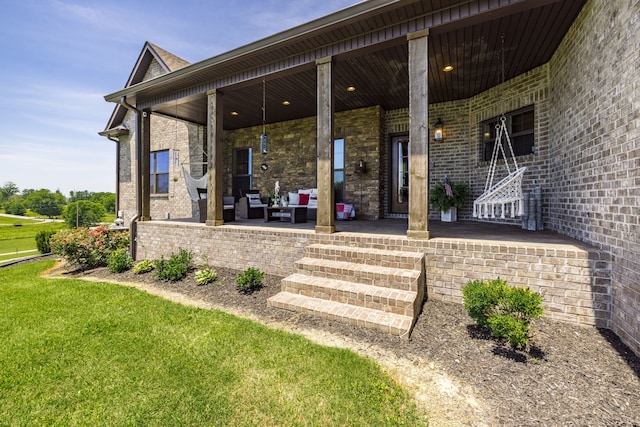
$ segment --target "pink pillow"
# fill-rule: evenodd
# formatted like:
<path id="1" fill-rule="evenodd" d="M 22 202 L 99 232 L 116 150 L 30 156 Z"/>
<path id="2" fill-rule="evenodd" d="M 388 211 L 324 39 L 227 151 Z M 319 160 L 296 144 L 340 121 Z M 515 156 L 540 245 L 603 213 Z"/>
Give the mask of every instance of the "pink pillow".
<path id="1" fill-rule="evenodd" d="M 299 194 L 299 205 L 307 205 L 309 201 L 309 194 Z"/>

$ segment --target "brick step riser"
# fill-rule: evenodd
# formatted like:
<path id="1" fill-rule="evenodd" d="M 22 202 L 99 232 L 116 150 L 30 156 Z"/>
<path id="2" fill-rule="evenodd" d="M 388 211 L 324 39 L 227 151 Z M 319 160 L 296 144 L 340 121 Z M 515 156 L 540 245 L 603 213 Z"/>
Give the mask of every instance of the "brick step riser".
<path id="1" fill-rule="evenodd" d="M 413 317 L 414 313 L 414 302 L 415 298 L 411 301 L 400 300 L 389 297 L 381 297 L 360 292 L 317 286 L 284 279 L 282 282 L 282 291 L 330 301 L 338 302 L 359 307 L 364 307 L 381 311 Z"/>
<path id="2" fill-rule="evenodd" d="M 312 309 L 294 304 L 287 304 L 279 302 L 275 302 L 270 299 L 269 304 L 275 307 L 287 310 L 303 313 L 309 315 L 317 316 L 332 320 L 345 322 L 351 325 L 361 327 L 372 329 L 377 329 L 389 334 L 400 336 L 406 336 L 408 329 L 407 327 L 391 327 L 388 325 L 379 324 L 369 319 L 368 316 L 347 316 L 336 314 L 332 314 L 317 307 Z M 358 307 L 353 307 L 348 310 L 358 311 Z"/>
<path id="3" fill-rule="evenodd" d="M 309 265 L 299 261 L 295 262 L 297 273 L 306 274 L 315 277 L 320 277 L 328 279 L 348 281 L 366 285 L 417 292 L 418 288 L 417 278 L 392 276 L 387 274 L 382 274 L 346 269 L 340 269 L 336 272 L 334 268 L 317 265 Z"/>
<path id="4" fill-rule="evenodd" d="M 323 248 L 321 249 L 315 248 L 312 250 L 305 250 L 305 257 L 327 260 L 330 261 L 347 261 L 361 264 L 384 267 L 412 270 L 422 270 L 422 259 L 408 258 L 405 256 L 386 255 L 382 256 L 378 254 L 359 251 L 349 251 L 348 249 L 344 251 L 337 251 Z"/>

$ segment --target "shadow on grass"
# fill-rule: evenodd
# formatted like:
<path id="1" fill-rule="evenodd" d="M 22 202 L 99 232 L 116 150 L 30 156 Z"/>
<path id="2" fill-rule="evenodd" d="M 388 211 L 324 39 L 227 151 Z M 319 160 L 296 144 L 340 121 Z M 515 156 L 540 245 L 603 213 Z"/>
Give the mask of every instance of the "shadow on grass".
<path id="1" fill-rule="evenodd" d="M 530 345 L 528 349 L 522 350 L 511 347 L 506 340 L 493 337 L 488 330 L 475 324 L 470 324 L 466 326 L 470 337 L 473 339 L 488 341 L 492 341 L 495 345 L 492 351 L 494 355 L 503 357 L 519 363 L 539 363 L 542 361 L 546 361 L 546 354 L 542 349 L 534 345 Z"/>

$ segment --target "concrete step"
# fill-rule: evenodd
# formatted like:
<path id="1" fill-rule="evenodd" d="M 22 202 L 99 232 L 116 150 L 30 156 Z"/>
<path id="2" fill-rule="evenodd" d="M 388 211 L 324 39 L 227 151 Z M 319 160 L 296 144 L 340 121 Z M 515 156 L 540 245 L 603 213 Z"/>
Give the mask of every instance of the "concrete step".
<path id="1" fill-rule="evenodd" d="M 356 306 L 369 308 L 391 313 L 413 317 L 415 313 L 414 303 L 417 297 L 416 292 L 361 284 L 347 281 L 311 276 L 297 273 L 293 274 L 282 280 L 282 291 Z"/>
<path id="2" fill-rule="evenodd" d="M 295 265 L 299 273 L 331 279 L 348 281 L 361 284 L 417 292 L 418 290 L 418 280 L 422 274 L 422 270 L 411 270 L 399 268 L 387 267 L 344 261 L 333 260 L 318 258 L 305 257 L 296 261 Z"/>
<path id="3" fill-rule="evenodd" d="M 267 300 L 270 306 L 334 320 L 342 321 L 355 326 L 377 329 L 390 334 L 405 337 L 410 333 L 414 317 L 391 313 L 364 307 L 359 307 L 347 304 L 286 292 L 280 292 Z"/>
<path id="4" fill-rule="evenodd" d="M 314 258 L 321 258 L 326 260 L 345 261 L 363 264 L 400 269 L 422 270 L 422 266 L 423 254 L 399 251 L 395 251 L 380 249 L 333 245 L 315 244 L 305 247 L 305 257 Z"/>

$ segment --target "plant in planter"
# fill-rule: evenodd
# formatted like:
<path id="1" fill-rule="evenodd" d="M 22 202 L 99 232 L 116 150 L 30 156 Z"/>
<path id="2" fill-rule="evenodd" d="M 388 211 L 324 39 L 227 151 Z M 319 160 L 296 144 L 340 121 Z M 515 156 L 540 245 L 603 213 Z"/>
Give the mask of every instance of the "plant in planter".
<path id="1" fill-rule="evenodd" d="M 431 204 L 439 209 L 441 213 L 441 220 L 447 222 L 457 221 L 457 209 L 460 209 L 468 199 L 471 193 L 470 187 L 466 183 L 462 182 L 457 183 L 449 182 L 447 177 L 443 183 L 439 182 L 429 192 L 429 200 Z"/>

